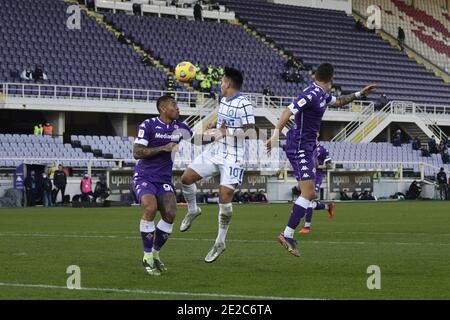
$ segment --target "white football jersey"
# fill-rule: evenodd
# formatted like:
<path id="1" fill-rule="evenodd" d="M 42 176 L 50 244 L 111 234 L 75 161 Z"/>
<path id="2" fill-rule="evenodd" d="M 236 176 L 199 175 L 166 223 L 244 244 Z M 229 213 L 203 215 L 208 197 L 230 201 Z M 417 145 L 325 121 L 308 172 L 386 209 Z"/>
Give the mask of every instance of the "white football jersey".
<path id="1" fill-rule="evenodd" d="M 237 95 L 227 100 L 224 96 L 221 100 L 218 112 L 217 128 L 220 128 L 224 122 L 229 132 L 227 136 L 214 143 L 214 151 L 215 155 L 225 158 L 228 161 L 243 162 L 244 158 L 244 139 L 228 135 L 238 129 L 243 129 L 243 126 L 249 124 L 255 124 L 255 119 L 253 111 L 253 106 L 247 98 L 238 93 Z"/>

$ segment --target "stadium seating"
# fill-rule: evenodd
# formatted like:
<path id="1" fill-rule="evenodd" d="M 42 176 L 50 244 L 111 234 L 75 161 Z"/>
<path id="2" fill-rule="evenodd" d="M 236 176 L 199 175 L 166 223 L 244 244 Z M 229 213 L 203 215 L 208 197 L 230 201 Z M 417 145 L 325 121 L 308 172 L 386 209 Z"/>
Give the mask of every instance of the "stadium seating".
<path id="1" fill-rule="evenodd" d="M 336 67 L 336 84 L 341 85 L 343 91 L 355 91 L 369 83 L 376 83 L 380 86 L 378 93 L 371 96 L 370 99 L 377 99 L 380 92 L 385 92 L 390 100 L 403 100 L 421 103 L 449 104 L 450 98 L 450 85 L 445 83 L 430 70 L 419 64 L 376 34 L 365 31 L 358 31 L 354 28 L 355 22 L 353 18 L 346 15 L 344 11 L 339 11 L 275 4 L 259 0 L 240 1 L 236 0 L 221 0 L 220 2 L 235 12 L 239 19 L 247 23 L 258 32 L 271 40 L 277 45 L 299 57 L 306 63 L 315 66 L 325 61 L 333 63 Z M 323 24 L 324 18 L 327 22 Z"/>
<path id="2" fill-rule="evenodd" d="M 95 159 L 93 153 L 86 153 L 78 148 L 73 148 L 71 144 L 67 143 L 63 143 L 60 137 L 54 138 L 50 136 L 38 136 L 23 134 L 0 134 L 0 167 L 15 167 L 23 163 L 23 160 L 15 159 L 3 159 L 6 158 L 19 158 L 26 159 L 35 158 L 31 162 L 35 164 L 41 164 L 54 165 L 53 159 L 66 159 L 59 162 L 65 166 L 79 168 L 86 168 L 88 164 L 88 159 L 93 161 L 93 166 L 99 168 L 108 168 L 116 165 L 115 163 L 100 159 Z"/>
<path id="3" fill-rule="evenodd" d="M 103 154 L 111 154 L 114 159 L 132 159 L 132 143 L 135 138 L 131 137 L 109 136 L 71 135 L 71 141 L 80 141 L 81 145 L 90 146 L 92 150 L 101 150 Z"/>
<path id="4" fill-rule="evenodd" d="M 411 144 L 404 144 L 400 147 L 395 147 L 389 143 L 358 143 L 336 142 L 323 142 L 324 146 L 328 149 L 334 162 L 343 162 L 343 169 L 351 169 L 374 170 L 380 167 L 386 171 L 399 169 L 399 163 L 403 163 L 403 167 L 418 173 L 421 169 L 419 164 L 411 164 L 422 162 L 436 168 L 443 167 L 450 171 L 450 164 L 443 164 L 440 155 L 433 154 L 429 157 L 422 157 L 421 152 L 412 150 Z M 33 135 L 19 134 L 0 134 L 0 167 L 14 167 L 20 164 L 23 160 L 9 160 L 1 158 L 53 158 L 78 159 L 76 160 L 61 160 L 62 165 L 78 168 L 86 168 L 88 164 L 86 159 L 94 160 L 92 164 L 94 168 L 108 168 L 116 166 L 115 162 L 109 161 L 101 156 L 96 158 L 92 152 L 84 152 L 79 148 L 73 148 L 70 143 L 63 144 L 61 138 L 53 138 L 49 136 L 37 137 Z M 80 141 L 82 146 L 90 146 L 92 150 L 101 150 L 103 154 L 111 153 L 114 159 L 133 159 L 132 150 L 132 143 L 135 137 L 72 135 L 71 141 Z M 261 168 L 277 170 L 286 165 L 291 168 L 285 154 L 281 149 L 276 152 L 267 155 L 263 141 L 251 141 L 247 140 L 244 158 L 245 168 L 257 170 Z M 189 165 L 196 155 L 200 154 L 209 145 L 199 146 L 193 146 L 189 143 L 183 141 L 174 159 L 174 169 L 183 170 Z M 425 170 L 426 177 L 436 175 L 435 169 L 427 166 Z M 53 160 L 40 159 L 32 162 L 43 164 L 54 164 Z M 360 162 L 375 162 L 364 164 L 357 164 Z"/>
<path id="5" fill-rule="evenodd" d="M 364 0 L 355 2 L 355 10 L 364 15 L 368 4 L 377 4 L 382 10 L 383 29 L 392 35 L 396 37 L 400 25 L 405 32 L 405 44 L 450 73 L 450 49 L 449 45 L 450 37 L 450 11 L 443 9 L 443 2 L 424 0 L 416 0 L 414 7 L 400 0 Z"/>
<path id="6" fill-rule="evenodd" d="M 106 14 L 104 20 L 125 33 L 132 36 L 135 42 L 143 46 L 144 50 L 149 51 L 166 66 L 173 70 L 178 63 L 185 60 L 198 63 L 204 70 L 210 62 L 214 66 L 233 66 L 239 68 L 243 71 L 245 78 L 243 92 L 261 92 L 268 86 L 275 95 L 288 96 L 295 96 L 301 88 L 301 84 L 285 82 L 281 77 L 287 59 L 276 52 L 268 45 L 258 40 L 239 26 L 224 23 L 191 21 L 169 18 L 163 18 L 144 16 L 134 16 L 119 14 Z M 302 75 L 305 81 L 309 81 L 310 77 L 305 70 Z M 218 86 L 214 86 L 214 91 L 219 91 Z"/>
<path id="7" fill-rule="evenodd" d="M 69 30 L 66 26 L 66 21 L 69 16 L 66 11 L 69 4 L 59 0 L 42 0 L 38 1 L 30 0 L 1 0 L 0 5 L 0 41 L 3 45 L 0 48 L 0 82 L 25 82 L 16 76 L 29 65 L 33 68 L 38 64 L 43 64 L 44 70 L 48 77 L 48 84 L 122 88 L 151 89 L 164 90 L 165 73 L 153 66 L 145 67 L 141 62 L 139 56 L 131 46 L 120 44 L 113 33 L 108 31 L 94 20 L 83 12 L 81 14 L 80 30 Z M 56 94 L 64 95 L 63 91 Z"/>

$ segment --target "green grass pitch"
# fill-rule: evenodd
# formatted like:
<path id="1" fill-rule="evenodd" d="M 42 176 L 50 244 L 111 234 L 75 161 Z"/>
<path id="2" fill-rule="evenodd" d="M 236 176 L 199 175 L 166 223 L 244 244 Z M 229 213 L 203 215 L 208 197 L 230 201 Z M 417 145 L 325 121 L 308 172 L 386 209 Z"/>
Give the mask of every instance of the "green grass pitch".
<path id="1" fill-rule="evenodd" d="M 335 299 L 450 299 L 450 202 L 387 202 L 383 203 L 338 203 L 334 219 L 328 219 L 325 211 L 314 214 L 312 232 L 307 235 L 296 234 L 302 256 L 297 258 L 287 253 L 276 241 L 276 236 L 283 230 L 291 208 L 291 204 L 251 205 L 235 205 L 232 223 L 228 234 L 227 249 L 215 263 L 207 264 L 202 261 L 212 245 L 217 233 L 217 206 L 203 206 L 203 213 L 188 232 L 180 233 L 177 229 L 187 209 L 180 206 L 173 234 L 161 252 L 161 257 L 169 270 L 158 278 L 147 275 L 141 264 L 142 246 L 138 229 L 141 212 L 139 207 L 86 209 L 64 208 L 0 209 L 0 299 L 243 299 L 265 297 Z M 66 270 L 72 264 L 81 268 L 81 290 L 69 290 L 65 288 L 68 275 Z M 381 269 L 381 289 L 369 290 L 367 286 L 367 267 L 375 264 Z"/>

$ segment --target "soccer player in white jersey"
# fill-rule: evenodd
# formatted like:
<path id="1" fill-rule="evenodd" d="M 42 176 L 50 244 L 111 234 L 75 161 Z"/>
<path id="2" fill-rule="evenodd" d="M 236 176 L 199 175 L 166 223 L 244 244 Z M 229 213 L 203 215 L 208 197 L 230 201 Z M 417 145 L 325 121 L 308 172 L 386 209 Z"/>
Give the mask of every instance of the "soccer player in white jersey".
<path id="1" fill-rule="evenodd" d="M 244 154 L 244 134 L 248 135 L 249 130 L 254 129 L 255 119 L 252 105 L 246 97 L 242 96 L 240 92 L 243 82 L 243 75 L 238 69 L 226 67 L 221 83 L 221 98 L 216 128 L 207 130 L 205 134 L 215 137 L 215 141 L 200 155 L 194 161 L 185 171 L 182 176 L 183 193 L 188 205 L 188 211 L 180 227 L 181 232 L 188 231 L 194 219 L 200 215 L 201 211 L 196 202 L 196 182 L 203 178 L 220 175 L 218 233 L 215 243 L 205 258 L 205 262 L 210 263 L 216 260 L 225 249 L 225 240 L 232 215 L 232 200 L 235 189 L 241 184 L 244 172 L 243 166 Z"/>

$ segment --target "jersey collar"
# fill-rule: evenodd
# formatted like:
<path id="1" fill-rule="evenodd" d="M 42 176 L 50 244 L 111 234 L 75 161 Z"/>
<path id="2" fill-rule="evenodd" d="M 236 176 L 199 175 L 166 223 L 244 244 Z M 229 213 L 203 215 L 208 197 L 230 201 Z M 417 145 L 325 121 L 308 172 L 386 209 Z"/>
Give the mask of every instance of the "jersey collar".
<path id="1" fill-rule="evenodd" d="M 226 102 L 229 102 L 241 96 L 241 94 L 239 91 L 237 94 L 229 99 L 226 99 Z"/>
<path id="2" fill-rule="evenodd" d="M 175 120 L 173 121 L 169 124 L 164 123 L 159 117 L 159 116 L 156 117 L 157 121 L 158 121 L 163 125 L 167 127 L 168 127 L 174 124 Z"/>
<path id="3" fill-rule="evenodd" d="M 314 81 L 313 84 L 314 86 L 319 88 L 324 92 L 326 91 Z"/>

